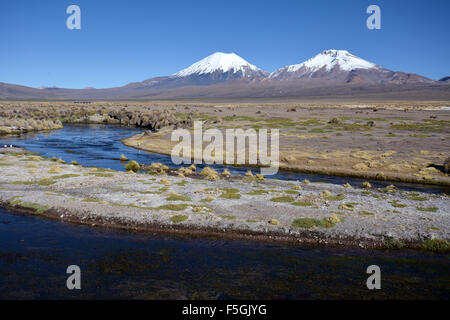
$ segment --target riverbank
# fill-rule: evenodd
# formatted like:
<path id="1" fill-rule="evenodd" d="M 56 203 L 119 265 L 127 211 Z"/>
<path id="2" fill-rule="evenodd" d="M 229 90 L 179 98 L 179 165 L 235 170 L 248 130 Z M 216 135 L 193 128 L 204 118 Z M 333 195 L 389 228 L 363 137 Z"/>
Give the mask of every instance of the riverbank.
<path id="1" fill-rule="evenodd" d="M 170 174 L 152 174 L 120 172 L 108 169 L 90 168 L 21 152 L 1 153 L 0 162 L 0 204 L 10 209 L 68 222 L 133 230 L 234 238 L 332 245 L 358 246 L 367 248 L 382 247 L 408 247 L 419 248 L 440 243 L 433 239 L 450 240 L 450 221 L 448 196 L 402 191 L 395 188 L 375 189 L 364 189 L 321 183 L 291 182 L 272 179 L 263 181 L 248 177 L 220 177 L 216 180 L 205 179 L 198 173 L 183 177 Z"/>
<path id="2" fill-rule="evenodd" d="M 223 133 L 229 128 L 240 128 L 246 130 L 271 129 L 279 129 L 280 160 L 279 165 L 281 169 L 296 172 L 351 177 L 375 180 L 450 186 L 450 179 L 443 164 L 449 159 L 450 151 L 446 143 L 450 136 L 450 115 L 447 109 L 411 108 L 397 108 L 388 105 L 378 106 L 363 105 L 359 106 L 351 105 L 307 107 L 251 106 L 215 107 L 197 107 L 191 119 L 203 122 L 203 130 L 218 129 Z M 178 142 L 171 142 L 172 129 L 168 127 L 154 133 L 139 134 L 121 141 L 128 146 L 170 156 L 174 147 Z M 180 119 L 187 117 L 187 113 L 176 113 Z"/>

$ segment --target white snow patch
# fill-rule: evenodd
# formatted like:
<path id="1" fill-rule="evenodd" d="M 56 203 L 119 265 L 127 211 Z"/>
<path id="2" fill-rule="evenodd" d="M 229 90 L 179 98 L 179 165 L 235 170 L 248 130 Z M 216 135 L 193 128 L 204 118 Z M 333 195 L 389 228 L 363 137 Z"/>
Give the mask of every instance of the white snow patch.
<path id="1" fill-rule="evenodd" d="M 302 63 L 288 66 L 276 71 L 271 75 L 272 77 L 277 75 L 283 71 L 288 72 L 295 72 L 299 70 L 304 67 L 309 70 L 306 72 L 314 72 L 319 70 L 325 67 L 328 72 L 336 66 L 345 71 L 350 71 L 356 69 L 375 69 L 380 68 L 375 64 L 370 62 L 353 55 L 345 50 L 338 50 L 330 49 L 332 50 L 327 50 Z"/>
<path id="2" fill-rule="evenodd" d="M 205 74 L 212 73 L 216 71 L 227 72 L 231 71 L 235 73 L 242 71 L 244 77 L 247 70 L 259 71 L 263 71 L 262 70 L 251 64 L 246 61 L 234 53 L 227 53 L 217 52 L 197 62 L 173 75 L 180 77 L 187 76 L 195 74 Z"/>

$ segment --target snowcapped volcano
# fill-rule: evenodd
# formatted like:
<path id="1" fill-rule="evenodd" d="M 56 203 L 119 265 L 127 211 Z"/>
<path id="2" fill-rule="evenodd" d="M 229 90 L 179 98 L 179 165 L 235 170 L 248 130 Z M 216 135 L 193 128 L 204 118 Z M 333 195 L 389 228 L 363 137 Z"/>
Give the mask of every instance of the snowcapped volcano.
<path id="1" fill-rule="evenodd" d="M 348 72 L 359 69 L 363 69 L 367 70 L 372 69 L 383 69 L 373 63 L 360 58 L 352 54 L 345 50 L 332 50 L 326 50 L 310 59 L 302 63 L 284 67 L 274 72 L 269 76 L 274 79 L 290 77 L 294 78 L 313 77 L 322 76 L 334 72 Z"/>
<path id="2" fill-rule="evenodd" d="M 329 71 L 335 67 L 338 67 L 342 70 L 346 71 L 350 71 L 356 69 L 365 69 L 378 68 L 375 64 L 362 59 L 349 53 L 348 51 L 344 50 L 326 50 L 305 62 L 301 64 L 292 66 L 293 71 L 299 70 L 303 66 L 308 68 L 312 71 L 317 71 L 324 67 Z"/>
<path id="3" fill-rule="evenodd" d="M 175 77 L 201 76 L 215 74 L 216 78 L 224 77 L 220 75 L 226 74 L 225 78 L 246 78 L 265 77 L 267 73 L 246 61 L 234 53 L 227 53 L 217 52 L 197 62 L 173 75 Z"/>
<path id="4" fill-rule="evenodd" d="M 430 82 L 429 79 L 414 74 L 399 72 L 395 72 L 387 69 L 358 57 L 345 50 L 326 50 L 310 59 L 302 63 L 287 66 L 273 72 L 269 77 L 275 80 L 315 79 L 310 81 L 325 80 L 329 83 L 395 83 L 400 84 L 405 83 Z"/>

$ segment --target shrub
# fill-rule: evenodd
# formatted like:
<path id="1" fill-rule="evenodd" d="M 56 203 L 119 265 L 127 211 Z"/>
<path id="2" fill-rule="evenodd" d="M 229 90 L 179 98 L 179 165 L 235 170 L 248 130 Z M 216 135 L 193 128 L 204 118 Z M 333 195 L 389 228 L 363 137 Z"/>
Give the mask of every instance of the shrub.
<path id="1" fill-rule="evenodd" d="M 175 215 L 170 218 L 170 221 L 173 223 L 180 223 L 187 220 L 188 218 L 188 216 L 184 215 Z"/>
<path id="2" fill-rule="evenodd" d="M 321 194 L 321 196 L 326 197 L 327 197 L 331 196 L 331 192 L 327 190 L 323 190 Z"/>
<path id="3" fill-rule="evenodd" d="M 128 161 L 128 159 L 123 153 L 120 158 L 120 161 L 124 161 L 122 162 Z"/>
<path id="4" fill-rule="evenodd" d="M 367 182 L 363 182 L 362 186 L 364 187 L 362 188 L 368 188 L 366 189 L 371 188 L 372 188 L 372 186 L 369 182 L 365 181 Z"/>
<path id="5" fill-rule="evenodd" d="M 274 225 L 278 225 L 279 223 L 279 221 L 275 219 L 271 219 L 269 222 L 269 224 Z"/>
<path id="6" fill-rule="evenodd" d="M 132 160 L 130 160 L 125 167 L 126 170 L 129 171 L 138 172 L 140 168 L 140 166 L 136 161 Z"/>
<path id="7" fill-rule="evenodd" d="M 200 175 L 204 176 L 206 179 L 211 180 L 215 180 L 219 178 L 219 174 L 213 169 L 209 167 L 205 167 L 201 172 Z"/>
<path id="8" fill-rule="evenodd" d="M 168 172 L 166 172 L 169 168 L 169 167 L 161 163 L 152 163 L 149 168 L 148 173 L 151 174 L 157 174 L 164 175 Z M 188 173 L 182 168 L 181 167 L 178 171 L 178 172 L 183 174 L 184 175 Z"/>

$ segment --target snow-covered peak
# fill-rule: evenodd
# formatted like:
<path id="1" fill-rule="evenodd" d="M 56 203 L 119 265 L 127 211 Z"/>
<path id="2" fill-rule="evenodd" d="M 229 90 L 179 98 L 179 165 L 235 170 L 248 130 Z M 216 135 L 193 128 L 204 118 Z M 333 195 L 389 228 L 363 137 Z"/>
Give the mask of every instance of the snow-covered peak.
<path id="1" fill-rule="evenodd" d="M 234 53 L 227 53 L 217 52 L 193 64 L 187 68 L 182 70 L 172 76 L 182 77 L 192 75 L 196 75 L 207 74 L 212 73 L 216 71 L 223 72 L 229 72 L 236 73 L 241 71 L 243 76 L 245 76 L 246 71 L 262 71 L 262 70 L 253 65 L 250 64 L 246 61 Z"/>
<path id="2" fill-rule="evenodd" d="M 358 57 L 353 55 L 345 50 L 333 50 L 326 50 L 310 59 L 300 64 L 293 65 L 286 67 L 286 71 L 290 72 L 294 72 L 304 67 L 308 68 L 310 72 L 314 72 L 321 69 L 325 67 L 328 72 L 336 66 L 339 66 L 340 70 L 349 71 L 356 69 L 366 69 L 379 68 L 376 64 L 369 62 Z"/>

